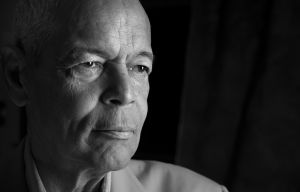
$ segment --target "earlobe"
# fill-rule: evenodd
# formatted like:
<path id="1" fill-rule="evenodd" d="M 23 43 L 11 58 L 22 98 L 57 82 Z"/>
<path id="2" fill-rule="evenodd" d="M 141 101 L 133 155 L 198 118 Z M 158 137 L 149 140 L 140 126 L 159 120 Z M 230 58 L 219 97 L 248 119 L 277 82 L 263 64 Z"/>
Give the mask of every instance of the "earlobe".
<path id="1" fill-rule="evenodd" d="M 8 90 L 10 96 L 12 100 L 17 106 L 22 107 L 26 105 L 27 101 L 27 97 L 26 90 L 22 81 L 22 77 L 24 69 L 26 63 L 25 62 L 24 56 L 18 49 L 18 48 L 7 46 L 6 47 L 2 47 L 0 50 L 1 58 L 1 65 L 3 73 L 4 80 Z"/>

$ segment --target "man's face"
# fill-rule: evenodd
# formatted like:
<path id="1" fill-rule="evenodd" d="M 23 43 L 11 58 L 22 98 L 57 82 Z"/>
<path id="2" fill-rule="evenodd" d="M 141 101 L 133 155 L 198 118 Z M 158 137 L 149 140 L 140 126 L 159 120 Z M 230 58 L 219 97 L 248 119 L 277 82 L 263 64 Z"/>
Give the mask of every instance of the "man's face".
<path id="1" fill-rule="evenodd" d="M 134 0 L 121 1 L 117 0 L 89 0 L 66 4 L 57 14 L 57 24 L 54 35 L 46 42 L 40 58 L 37 59 L 37 66 L 27 68 L 27 89 L 29 100 L 27 107 L 30 133 L 34 152 L 42 153 L 43 161 L 53 162 L 67 168 L 75 165 L 79 167 L 88 166 L 106 171 L 116 170 L 125 166 L 135 152 L 139 142 L 140 134 L 147 112 L 147 98 L 149 90 L 148 76 L 152 66 L 152 55 L 149 22 L 139 3 Z"/>

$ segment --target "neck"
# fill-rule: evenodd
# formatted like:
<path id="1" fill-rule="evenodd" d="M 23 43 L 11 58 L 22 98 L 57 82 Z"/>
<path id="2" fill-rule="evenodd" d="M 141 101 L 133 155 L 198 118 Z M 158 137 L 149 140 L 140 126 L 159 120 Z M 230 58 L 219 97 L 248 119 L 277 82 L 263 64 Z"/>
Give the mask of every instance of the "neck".
<path id="1" fill-rule="evenodd" d="M 31 146 L 32 157 L 36 165 L 39 175 L 44 186 L 47 192 L 94 192 L 98 191 L 102 184 L 102 181 L 107 172 L 101 172 L 93 167 L 89 167 L 83 164 L 75 163 L 71 161 L 66 162 L 58 159 L 61 158 L 50 159 L 51 155 L 43 153 L 39 153 L 38 154 L 39 150 L 35 151 L 34 146 Z M 49 159 L 45 157 L 50 156 Z"/>
<path id="2" fill-rule="evenodd" d="M 37 162 L 37 168 L 39 172 L 42 181 L 47 192 L 93 192 L 100 191 L 98 190 L 101 184 L 101 180 L 103 180 L 104 176 L 102 176 L 98 177 L 92 174 L 92 171 L 86 170 L 76 171 L 58 170 L 52 167 L 47 166 Z"/>

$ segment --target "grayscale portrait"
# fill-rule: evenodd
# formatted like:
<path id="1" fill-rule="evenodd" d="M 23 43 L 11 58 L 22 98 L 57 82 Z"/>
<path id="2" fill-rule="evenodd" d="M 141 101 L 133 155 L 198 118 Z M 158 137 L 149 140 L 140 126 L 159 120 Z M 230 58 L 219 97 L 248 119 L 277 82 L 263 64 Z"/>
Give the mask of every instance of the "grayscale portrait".
<path id="1" fill-rule="evenodd" d="M 194 192 L 198 191 L 215 192 L 227 191 L 225 187 L 189 169 L 163 162 L 132 159 L 138 147 L 143 126 L 147 115 L 148 107 L 147 101 L 150 88 L 149 77 L 153 70 L 154 54 L 151 44 L 151 29 L 149 19 L 139 0 L 19 0 L 14 3 L 9 23 L 10 28 L 1 44 L 1 62 L 3 78 L 9 97 L 15 105 L 24 109 L 26 129 L 21 141 L 16 147 L 1 154 L 1 177 L 0 191 L 57 192 L 118 192 L 140 192 L 144 191 L 167 192 Z"/>

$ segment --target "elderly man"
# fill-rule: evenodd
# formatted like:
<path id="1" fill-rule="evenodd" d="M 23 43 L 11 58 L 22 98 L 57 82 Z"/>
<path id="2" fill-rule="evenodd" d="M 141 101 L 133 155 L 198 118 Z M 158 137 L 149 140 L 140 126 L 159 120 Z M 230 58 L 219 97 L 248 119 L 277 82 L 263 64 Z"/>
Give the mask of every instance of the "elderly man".
<path id="1" fill-rule="evenodd" d="M 12 99 L 17 106 L 25 106 L 27 114 L 27 135 L 17 150 L 7 157 L 7 161 L 2 163 L 0 191 L 28 192 L 89 192 L 93 191 L 130 192 L 194 192 L 198 191 L 215 192 L 225 191 L 225 188 L 191 171 L 177 166 L 156 162 L 130 160 L 138 146 L 141 131 L 147 112 L 147 98 L 149 90 L 149 84 L 148 79 L 152 69 L 153 56 L 151 48 L 150 25 L 147 16 L 138 0 L 21 0 L 16 7 L 13 29 L 13 37 L 1 50 L 1 59 L 5 81 Z"/>

